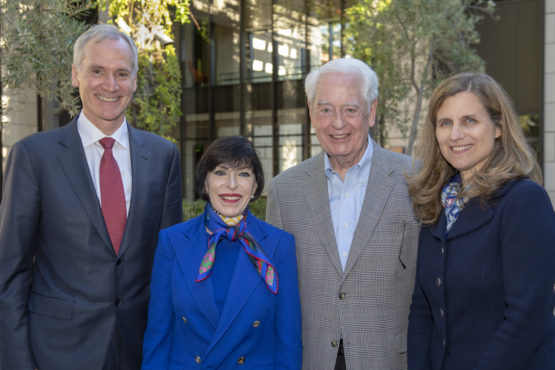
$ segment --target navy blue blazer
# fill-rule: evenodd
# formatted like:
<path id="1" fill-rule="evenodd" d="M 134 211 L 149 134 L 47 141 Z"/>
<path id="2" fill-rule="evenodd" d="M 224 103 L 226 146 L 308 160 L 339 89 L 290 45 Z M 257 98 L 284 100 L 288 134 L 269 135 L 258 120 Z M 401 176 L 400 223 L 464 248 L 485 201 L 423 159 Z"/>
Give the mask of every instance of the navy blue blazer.
<path id="1" fill-rule="evenodd" d="M 114 329 L 117 325 L 132 370 L 141 367 L 142 336 L 146 326 L 150 276 L 159 230 L 181 221 L 181 183 L 179 154 L 175 145 L 156 135 L 129 127 L 129 137 L 132 173 L 132 190 L 129 213 L 119 255 L 115 253 L 108 234 L 75 120 L 63 127 L 31 135 L 15 144 L 8 158 L 0 214 L 0 370 L 34 369 L 49 370 L 79 369 L 84 370 L 102 369 Z"/>
<path id="2" fill-rule="evenodd" d="M 549 198 L 543 188 L 528 179 L 509 182 L 498 192 L 494 205 L 484 210 L 477 199 L 472 199 L 461 213 L 447 237 L 445 235 L 445 217 L 442 213 L 439 223 L 421 229 L 416 282 L 409 320 L 408 345 L 408 369 L 463 370 L 473 369 L 494 370 L 555 369 L 555 300 L 554 295 L 555 273 L 555 214 Z"/>
<path id="3" fill-rule="evenodd" d="M 205 228 L 204 214 L 189 221 L 161 231 L 153 268 L 147 330 L 144 337 L 143 369 L 231 369 L 235 368 L 259 370 L 268 369 L 300 369 L 302 358 L 300 302 L 299 295 L 294 240 L 293 236 L 254 217 L 250 218 L 248 229 L 271 259 L 277 271 L 279 288 L 276 296 L 269 290 L 244 251 L 239 253 L 229 284 L 228 295 L 220 315 L 215 301 L 210 277 L 200 282 L 196 282 L 199 267 L 208 245 L 208 235 Z"/>

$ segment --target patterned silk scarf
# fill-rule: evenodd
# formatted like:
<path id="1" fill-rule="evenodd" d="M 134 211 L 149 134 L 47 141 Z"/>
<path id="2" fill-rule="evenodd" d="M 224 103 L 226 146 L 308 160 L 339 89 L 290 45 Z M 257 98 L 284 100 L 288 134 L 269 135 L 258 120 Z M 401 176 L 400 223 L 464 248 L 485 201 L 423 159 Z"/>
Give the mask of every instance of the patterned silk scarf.
<path id="1" fill-rule="evenodd" d="M 256 269 L 268 288 L 272 293 L 277 294 L 278 288 L 278 283 L 277 274 L 272 263 L 261 247 L 254 238 L 248 231 L 248 224 L 247 219 L 253 217 L 247 207 L 238 223 L 234 225 L 227 225 L 225 221 L 217 214 L 208 202 L 205 208 L 205 224 L 207 229 L 211 234 L 208 240 L 208 250 L 202 260 L 199 269 L 199 273 L 196 282 L 206 279 L 211 273 L 216 257 L 215 253 L 217 244 L 223 237 L 234 243 L 239 243 L 250 259 Z"/>
<path id="2" fill-rule="evenodd" d="M 459 215 L 463 208 L 464 204 L 466 200 L 463 198 L 458 198 L 458 195 L 461 189 L 461 179 L 460 174 L 455 174 L 444 187 L 442 191 L 441 198 L 443 206 L 445 210 L 445 214 L 447 222 L 446 233 L 448 233 L 457 219 Z"/>

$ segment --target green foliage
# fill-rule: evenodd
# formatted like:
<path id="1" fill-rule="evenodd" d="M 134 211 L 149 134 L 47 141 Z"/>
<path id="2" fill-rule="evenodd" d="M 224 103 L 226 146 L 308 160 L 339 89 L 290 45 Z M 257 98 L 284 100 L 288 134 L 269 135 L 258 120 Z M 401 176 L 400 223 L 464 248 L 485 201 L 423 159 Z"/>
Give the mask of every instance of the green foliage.
<path id="1" fill-rule="evenodd" d="M 199 215 L 204 211 L 204 208 L 206 203 L 203 199 L 198 199 L 194 201 L 189 201 L 185 199 L 183 199 L 182 204 L 183 216 L 183 220 L 186 221 Z"/>
<path id="2" fill-rule="evenodd" d="M 265 220 L 266 208 L 266 197 L 261 197 L 256 200 L 256 201 L 252 202 L 249 204 L 249 208 L 253 215 L 262 220 Z"/>
<path id="3" fill-rule="evenodd" d="M 464 71 L 483 71 L 483 62 L 471 46 L 480 40 L 475 26 L 483 16 L 493 14 L 494 1 L 479 0 L 360 0 L 347 10 L 347 43 L 352 55 L 365 61 L 374 67 L 380 79 L 379 115 L 389 124 L 393 124 L 405 135 L 409 135 L 409 155 L 412 150 L 422 109 L 422 104 L 439 81 L 452 74 Z M 381 130 L 385 128 L 382 121 Z"/>
<path id="4" fill-rule="evenodd" d="M 143 50 L 139 57 L 139 70 L 137 78 L 137 89 L 128 112 L 130 122 L 137 127 L 156 133 L 170 139 L 172 129 L 177 123 L 181 114 L 180 108 L 181 78 L 179 66 L 174 47 L 170 44 L 163 52 L 154 49 Z"/>
<path id="5" fill-rule="evenodd" d="M 32 87 L 43 99 L 53 99 L 59 103 L 62 108 L 74 115 L 80 110 L 80 102 L 70 79 L 71 73 L 73 44 L 76 38 L 87 28 L 79 19 L 90 15 L 91 5 L 88 1 L 76 0 L 0 0 L 0 19 L 2 23 L 2 64 L 4 68 L 2 72 L 2 84 L 6 87 L 16 89 L 22 87 Z"/>
<path id="6" fill-rule="evenodd" d="M 169 41 L 172 37 L 172 26 L 174 21 L 183 23 L 188 21 L 189 11 L 189 1 L 169 0 L 154 0 L 150 1 L 130 0 L 98 0 L 101 9 L 108 9 L 113 21 L 121 28 L 127 28 L 130 35 L 136 42 L 139 54 L 139 70 L 137 78 L 137 89 L 127 114 L 128 121 L 135 126 L 158 134 L 171 139 L 171 130 L 178 122 L 181 115 L 180 107 L 181 103 L 181 74 L 174 46 L 170 44 L 164 45 L 160 39 L 165 38 Z"/>
<path id="7" fill-rule="evenodd" d="M 183 220 L 186 221 L 201 214 L 204 210 L 206 202 L 200 199 L 193 201 L 187 201 L 185 198 L 183 201 Z M 249 204 L 249 208 L 252 214 L 256 217 L 262 220 L 265 220 L 266 204 L 266 197 L 262 197 Z"/>

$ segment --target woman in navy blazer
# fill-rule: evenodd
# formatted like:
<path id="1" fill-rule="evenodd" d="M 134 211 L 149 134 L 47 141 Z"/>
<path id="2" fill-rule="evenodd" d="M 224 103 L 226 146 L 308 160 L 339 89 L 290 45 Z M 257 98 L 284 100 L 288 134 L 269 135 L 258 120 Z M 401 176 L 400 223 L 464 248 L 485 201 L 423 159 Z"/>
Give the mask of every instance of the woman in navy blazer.
<path id="1" fill-rule="evenodd" d="M 501 86 L 489 76 L 482 74 L 459 74 L 445 80 L 436 88 L 430 100 L 427 121 L 422 136 L 420 159 L 421 168 L 418 174 L 408 177 L 415 213 L 422 221 L 415 288 L 409 318 L 408 349 L 408 369 L 461 370 L 473 369 L 494 370 L 555 369 L 555 319 L 554 315 L 555 253 L 555 214 L 549 198 L 541 185 L 541 174 L 533 152 L 528 146 L 509 98 Z"/>
<path id="2" fill-rule="evenodd" d="M 198 163 L 195 176 L 197 189 L 203 198 L 208 201 L 204 213 L 196 218 L 161 231 L 152 274 L 148 322 L 144 340 L 143 369 L 301 369 L 301 321 L 295 250 L 293 236 L 254 217 L 248 209 L 249 202 L 259 197 L 264 186 L 262 166 L 253 146 L 247 139 L 239 136 L 218 138 L 211 144 Z"/>

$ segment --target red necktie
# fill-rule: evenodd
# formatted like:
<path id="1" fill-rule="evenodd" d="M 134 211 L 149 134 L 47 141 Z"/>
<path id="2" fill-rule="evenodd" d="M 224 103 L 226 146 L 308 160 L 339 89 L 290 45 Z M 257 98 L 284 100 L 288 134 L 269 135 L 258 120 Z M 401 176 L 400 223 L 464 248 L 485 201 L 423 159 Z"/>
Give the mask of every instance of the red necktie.
<path id="1" fill-rule="evenodd" d="M 104 149 L 100 164 L 99 172 L 100 180 L 101 206 L 106 226 L 116 255 L 118 254 L 126 223 L 126 204 L 123 184 L 118 165 L 113 156 L 112 150 L 115 140 L 108 137 L 98 140 Z"/>

